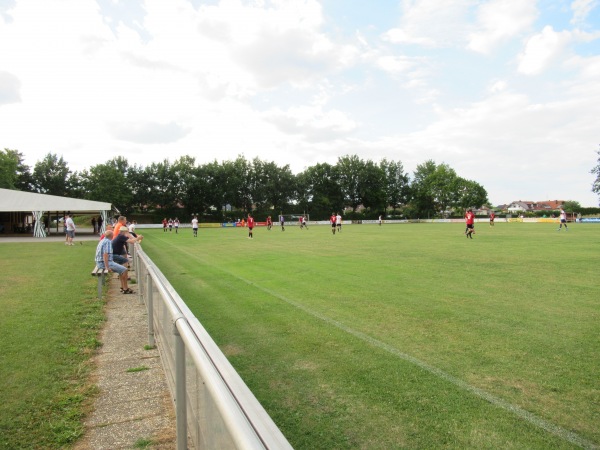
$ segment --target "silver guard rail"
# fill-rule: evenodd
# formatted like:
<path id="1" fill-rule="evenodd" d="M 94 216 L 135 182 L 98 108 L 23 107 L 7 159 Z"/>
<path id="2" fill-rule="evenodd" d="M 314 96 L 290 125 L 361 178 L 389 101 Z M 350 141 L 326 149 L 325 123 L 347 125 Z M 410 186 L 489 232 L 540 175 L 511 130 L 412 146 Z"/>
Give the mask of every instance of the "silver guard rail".
<path id="1" fill-rule="evenodd" d="M 136 275 L 140 302 L 145 304 L 148 314 L 148 345 L 158 348 L 169 387 L 175 403 L 177 434 L 177 449 L 182 450 L 191 447 L 198 449 L 293 449 L 290 444 L 240 377 L 216 344 L 165 277 L 139 245 L 133 246 L 133 264 Z"/>

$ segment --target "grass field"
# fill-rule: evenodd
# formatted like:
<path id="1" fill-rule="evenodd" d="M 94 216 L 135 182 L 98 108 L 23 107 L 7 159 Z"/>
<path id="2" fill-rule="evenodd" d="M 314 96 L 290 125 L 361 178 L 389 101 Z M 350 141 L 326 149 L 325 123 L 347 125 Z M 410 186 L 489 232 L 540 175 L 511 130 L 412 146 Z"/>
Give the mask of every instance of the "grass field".
<path id="1" fill-rule="evenodd" d="M 367 448 L 593 448 L 600 445 L 600 290 L 598 273 L 600 226 L 575 224 L 558 233 L 554 224 L 498 223 L 494 228 L 479 223 L 474 240 L 465 239 L 462 224 L 377 225 L 348 225 L 333 237 L 328 226 L 312 226 L 307 232 L 288 226 L 285 232 L 257 228 L 251 241 L 244 229 L 202 229 L 195 240 L 189 228 L 177 234 L 148 229 L 143 246 L 219 345 L 296 449 Z"/>
<path id="2" fill-rule="evenodd" d="M 0 449 L 42 449 L 69 448 L 83 432 L 82 418 L 94 391 L 89 379 L 90 370 L 89 357 L 98 344 L 97 335 L 103 320 L 103 302 L 96 300 L 96 283 L 89 274 L 92 267 L 95 243 L 66 247 L 61 242 L 47 243 L 39 241 L 31 243 L 0 243 Z"/>

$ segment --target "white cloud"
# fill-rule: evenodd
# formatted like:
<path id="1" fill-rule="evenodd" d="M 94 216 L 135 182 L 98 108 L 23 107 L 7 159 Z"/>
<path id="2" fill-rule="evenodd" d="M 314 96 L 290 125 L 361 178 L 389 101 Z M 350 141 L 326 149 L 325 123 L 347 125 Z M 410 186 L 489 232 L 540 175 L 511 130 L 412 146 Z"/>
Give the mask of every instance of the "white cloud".
<path id="1" fill-rule="evenodd" d="M 402 14 L 399 26 L 388 31 L 383 35 L 384 39 L 396 44 L 414 44 L 429 47 L 446 47 L 456 45 L 457 42 L 461 42 L 465 39 L 466 18 L 470 2 L 466 0 L 448 0 L 441 2 L 437 0 L 403 0 L 401 4 L 402 8 Z"/>
<path id="2" fill-rule="evenodd" d="M 579 24 L 585 21 L 588 15 L 594 8 L 598 6 L 598 0 L 574 0 L 571 5 L 571 9 L 573 12 L 573 16 L 571 20 L 571 24 Z"/>
<path id="3" fill-rule="evenodd" d="M 91 0 L 63 0 L 59 2 L 15 2 L 1 12 L 9 21 L 0 20 L 0 146 L 20 150 L 31 167 L 49 152 L 63 155 L 73 170 L 87 168 L 120 154 L 141 165 L 190 154 L 199 162 L 232 159 L 241 154 L 291 166 L 294 172 L 319 162 L 334 163 L 341 154 L 357 154 L 364 158 L 401 160 L 409 171 L 427 159 L 448 163 L 463 176 L 480 181 L 497 203 L 527 197 L 540 201 L 547 194 L 592 203 L 589 188 L 583 187 L 595 162 L 600 101 L 600 58 L 588 56 L 591 46 L 572 45 L 598 39 L 598 31 L 555 31 L 562 23 L 550 20 L 546 29 L 536 28 L 537 9 L 531 1 L 403 0 L 399 17 L 377 23 L 375 19 L 332 14 L 332 3 L 313 0 L 169 0 L 144 0 L 132 8 L 125 2 L 110 3 Z M 522 38 L 529 34 L 516 68 L 509 46 L 495 52 L 501 43 Z M 573 3 L 574 17 L 590 17 L 591 2 Z M 550 17 L 543 1 L 536 3 L 542 15 Z M 563 71 L 547 71 L 559 59 Z M 560 176 L 568 180 L 558 186 L 553 180 Z M 536 79 L 518 76 L 519 72 L 536 75 Z M 390 21 L 398 27 L 385 32 Z"/>
<path id="4" fill-rule="evenodd" d="M 572 35 L 569 31 L 555 32 L 551 26 L 545 26 L 541 33 L 534 35 L 527 41 L 523 53 L 519 55 L 519 62 L 518 71 L 526 75 L 536 75 L 541 73 L 545 70 L 562 55 L 567 46 L 572 39 Z"/>
<path id="5" fill-rule="evenodd" d="M 125 123 L 120 122 L 108 124 L 111 135 L 120 140 L 141 144 L 160 144 L 176 142 L 186 136 L 191 130 L 173 122 L 164 124 L 149 122 L 139 122 Z"/>
<path id="6" fill-rule="evenodd" d="M 284 111 L 278 109 L 274 109 L 264 113 L 265 119 L 275 125 L 278 129 L 287 134 L 294 134 L 303 136 L 309 142 L 318 142 L 331 141 L 345 137 L 355 129 L 358 125 L 343 112 L 338 110 L 324 110 L 319 106 L 304 106 L 302 107 L 294 107 Z"/>
<path id="7" fill-rule="evenodd" d="M 21 100 L 20 92 L 21 84 L 19 79 L 14 75 L 9 72 L 4 71 L 0 71 L 0 105 L 4 104 L 20 102 Z"/>
<path id="8" fill-rule="evenodd" d="M 469 39 L 468 48 L 479 53 L 488 54 L 491 52 L 501 43 L 519 35 L 530 28 L 537 17 L 538 13 L 535 0 L 492 0 L 482 4 L 477 11 L 477 19 L 476 30 L 470 34 Z"/>

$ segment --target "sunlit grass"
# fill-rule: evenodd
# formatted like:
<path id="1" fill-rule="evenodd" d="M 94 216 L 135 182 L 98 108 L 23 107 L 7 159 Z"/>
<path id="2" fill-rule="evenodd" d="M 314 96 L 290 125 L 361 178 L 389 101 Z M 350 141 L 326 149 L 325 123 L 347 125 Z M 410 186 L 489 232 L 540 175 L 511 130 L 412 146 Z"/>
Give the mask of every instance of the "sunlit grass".
<path id="1" fill-rule="evenodd" d="M 376 225 L 345 225 L 342 233 L 332 236 L 328 226 L 312 227 L 306 232 L 290 226 L 285 231 L 257 228 L 251 241 L 244 229 L 201 229 L 197 240 L 188 229 L 175 236 L 149 230 L 143 245 L 232 362 L 295 448 L 567 448 L 577 445 L 600 444 L 600 359 L 600 290 L 598 275 L 600 226 L 571 224 L 569 232 L 558 232 L 553 224 L 498 224 L 493 228 L 479 224 L 474 240 L 466 240 L 462 224 Z"/>

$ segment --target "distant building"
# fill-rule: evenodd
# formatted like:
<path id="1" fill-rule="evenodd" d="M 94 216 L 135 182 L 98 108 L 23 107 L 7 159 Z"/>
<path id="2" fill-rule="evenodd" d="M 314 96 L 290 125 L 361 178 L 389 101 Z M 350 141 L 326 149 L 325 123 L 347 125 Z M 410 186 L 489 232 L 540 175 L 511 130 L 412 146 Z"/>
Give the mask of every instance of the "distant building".
<path id="1" fill-rule="evenodd" d="M 520 201 L 511 202 L 505 209 L 510 213 L 514 213 L 517 214 L 523 212 L 551 211 L 555 211 L 561 208 L 565 202 L 564 200 L 542 201 L 537 202 L 527 201 Z"/>

